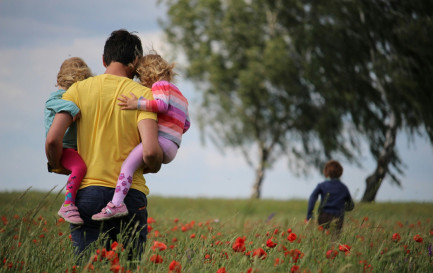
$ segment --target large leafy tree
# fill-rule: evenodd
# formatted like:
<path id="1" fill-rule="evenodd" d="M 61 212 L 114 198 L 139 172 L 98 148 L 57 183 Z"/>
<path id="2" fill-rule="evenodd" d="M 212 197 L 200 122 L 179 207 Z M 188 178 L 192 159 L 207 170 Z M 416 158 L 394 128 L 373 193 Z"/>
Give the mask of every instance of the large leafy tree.
<path id="1" fill-rule="evenodd" d="M 251 197 L 259 198 L 265 173 L 280 156 L 287 156 L 293 170 L 300 174 L 310 166 L 318 166 L 334 153 L 339 153 L 349 158 L 351 154 L 343 143 L 346 143 L 338 133 L 330 137 L 329 131 L 339 132 L 343 124 L 339 118 L 342 113 L 325 105 L 306 80 L 304 75 L 308 60 L 302 44 L 304 7 L 296 1 L 221 1 L 217 0 L 195 1 L 179 1 L 168 1 L 168 18 L 162 23 L 171 44 L 181 48 L 189 61 L 185 75 L 199 84 L 202 97 L 199 118 L 201 129 L 223 150 L 227 148 L 240 149 L 245 159 L 255 170 L 256 174 Z M 280 22 L 283 17 L 285 25 Z"/>
<path id="2" fill-rule="evenodd" d="M 389 166 L 400 172 L 400 162 L 395 145 L 397 130 L 407 129 L 409 133 L 418 132 L 423 125 L 431 138 L 431 113 L 428 106 L 432 101 L 431 83 L 425 76 L 431 69 L 430 39 L 425 36 L 426 26 L 431 26 L 431 7 L 420 0 L 402 5 L 393 1 L 276 1 L 166 0 L 169 15 L 162 23 L 170 43 L 182 49 L 188 60 L 186 75 L 200 86 L 201 96 L 200 128 L 223 150 L 227 148 L 240 149 L 246 160 L 256 171 L 252 197 L 259 197 L 265 172 L 280 156 L 286 156 L 292 169 L 298 172 L 305 171 L 310 166 L 320 167 L 325 160 L 338 154 L 350 160 L 357 153 L 358 135 L 365 137 L 372 153 L 378 162 L 378 168 L 367 180 L 367 188 L 362 200 L 373 201 L 384 175 L 389 174 L 394 182 L 400 183 Z"/>
<path id="3" fill-rule="evenodd" d="M 377 162 L 377 166 L 373 173 L 366 178 L 366 189 L 361 201 L 370 202 L 374 200 L 383 179 L 389 174 L 392 183 L 400 185 L 398 174 L 402 173 L 401 160 L 395 145 L 398 132 L 405 130 L 411 135 L 418 133 L 427 132 L 431 142 L 433 141 L 433 113 L 430 106 L 433 102 L 432 81 L 430 76 L 433 71 L 433 55 L 430 49 L 433 44 L 433 39 L 427 30 L 432 29 L 433 4 L 423 1 L 401 2 L 385 1 L 311 1 L 308 23 L 312 25 L 313 35 L 311 44 L 315 48 L 312 59 L 322 68 L 318 71 L 314 67 L 310 78 L 326 97 L 329 92 L 324 89 L 338 90 L 342 94 L 334 103 L 333 107 L 343 108 L 343 112 L 348 113 L 358 132 L 365 136 L 371 152 Z"/>

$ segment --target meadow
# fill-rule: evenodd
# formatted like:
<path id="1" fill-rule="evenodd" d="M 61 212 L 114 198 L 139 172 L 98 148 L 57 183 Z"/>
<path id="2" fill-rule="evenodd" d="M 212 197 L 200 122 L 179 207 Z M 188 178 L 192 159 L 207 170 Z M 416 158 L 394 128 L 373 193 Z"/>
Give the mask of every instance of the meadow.
<path id="1" fill-rule="evenodd" d="M 433 272 L 432 248 L 433 236 L 433 203 L 380 203 L 366 204 L 356 203 L 355 209 L 346 215 L 342 234 L 338 237 L 331 232 L 320 230 L 314 221 L 304 222 L 307 206 L 307 200 L 252 200 L 164 198 L 150 195 L 148 199 L 148 239 L 145 252 L 140 260 L 128 261 L 120 239 L 112 244 L 110 249 L 102 248 L 102 242 L 96 242 L 85 254 L 80 265 L 74 254 L 68 225 L 56 215 L 64 195 L 61 191 L 45 193 L 28 191 L 20 192 L 0 193 L 1 220 L 0 225 L 0 257 L 2 262 L 0 272 L 207 272 L 220 273 L 229 272 L 420 272 Z"/>

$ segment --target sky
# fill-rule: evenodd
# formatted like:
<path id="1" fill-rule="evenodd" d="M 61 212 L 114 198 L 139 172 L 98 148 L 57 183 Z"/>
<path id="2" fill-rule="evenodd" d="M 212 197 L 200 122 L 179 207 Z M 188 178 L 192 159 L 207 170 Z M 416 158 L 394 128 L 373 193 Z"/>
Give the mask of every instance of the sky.
<path id="1" fill-rule="evenodd" d="M 0 117 L 0 173 L 0 192 L 23 191 L 30 187 L 34 190 L 47 191 L 55 187 L 55 191 L 60 190 L 66 182 L 66 177 L 46 172 L 46 160 L 44 148 L 45 135 L 43 113 L 45 102 L 51 92 L 56 91 L 56 77 L 59 68 L 64 59 L 75 56 L 83 58 L 95 74 L 103 74 L 102 55 L 105 41 L 112 31 L 121 28 L 137 32 L 145 49 L 155 48 L 162 56 L 182 55 L 181 52 L 172 52 L 165 42 L 162 30 L 158 23 L 158 18 L 163 20 L 165 13 L 164 7 L 157 4 L 156 0 L 134 0 L 130 1 L 98 0 L 87 1 L 29 0 L 0 0 Z M 249 198 L 255 174 L 238 152 L 227 150 L 223 155 L 208 141 L 204 146 L 200 140 L 200 132 L 195 124 L 196 102 L 201 92 L 181 74 L 176 83 L 190 102 L 191 129 L 183 136 L 182 145 L 174 161 L 162 167 L 159 173 L 146 175 L 151 196 L 205 198 Z M 408 201 L 433 202 L 433 150 L 426 137 L 415 137 L 413 143 L 409 143 L 406 135 L 400 133 L 397 142 L 398 150 L 405 165 L 401 188 L 390 184 L 390 180 L 385 179 L 376 197 L 378 202 L 404 202 Z M 308 176 L 296 177 L 288 170 L 286 161 L 283 157 L 265 175 L 261 198 L 282 200 L 299 199 L 308 199 L 311 192 L 323 178 L 318 171 L 312 170 Z M 355 201 L 360 200 L 365 188 L 365 178 L 375 169 L 375 163 L 370 157 L 367 149 L 363 149 L 362 166 L 350 165 L 342 160 L 344 171 L 341 179 L 348 187 Z"/>

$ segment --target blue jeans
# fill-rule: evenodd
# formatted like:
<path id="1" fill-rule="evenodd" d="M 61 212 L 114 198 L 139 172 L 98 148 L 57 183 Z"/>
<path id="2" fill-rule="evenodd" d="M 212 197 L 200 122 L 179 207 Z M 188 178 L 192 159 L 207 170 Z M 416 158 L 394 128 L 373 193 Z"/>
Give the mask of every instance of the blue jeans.
<path id="1" fill-rule="evenodd" d="M 112 241 L 119 241 L 118 235 L 124 235 L 122 242 L 126 248 L 130 243 L 134 244 L 130 247 L 135 251 L 134 255 L 141 255 L 144 250 L 144 243 L 146 242 L 147 230 L 147 199 L 145 194 L 135 189 L 130 189 L 124 201 L 129 212 L 127 216 L 120 218 L 115 218 L 104 221 L 94 221 L 91 219 L 92 215 L 100 212 L 112 199 L 115 189 L 101 186 L 90 186 L 78 191 L 75 203 L 78 208 L 80 215 L 84 222 L 84 225 L 70 225 L 73 244 L 79 254 L 90 244 L 98 239 L 100 235 L 107 233 L 109 238 L 106 244 L 106 249 L 110 250 Z M 132 253 L 129 253 L 130 258 L 132 258 Z"/>

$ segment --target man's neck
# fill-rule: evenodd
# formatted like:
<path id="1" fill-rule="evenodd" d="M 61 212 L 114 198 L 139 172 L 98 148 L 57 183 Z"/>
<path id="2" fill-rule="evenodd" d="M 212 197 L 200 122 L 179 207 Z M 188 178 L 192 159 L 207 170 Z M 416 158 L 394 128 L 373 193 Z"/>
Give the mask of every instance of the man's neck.
<path id="1" fill-rule="evenodd" d="M 106 70 L 104 74 L 109 74 L 124 77 L 130 78 L 130 77 L 128 73 L 129 70 L 128 67 L 119 62 L 111 62 L 109 66 L 106 67 Z"/>

